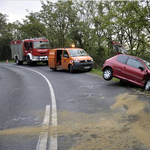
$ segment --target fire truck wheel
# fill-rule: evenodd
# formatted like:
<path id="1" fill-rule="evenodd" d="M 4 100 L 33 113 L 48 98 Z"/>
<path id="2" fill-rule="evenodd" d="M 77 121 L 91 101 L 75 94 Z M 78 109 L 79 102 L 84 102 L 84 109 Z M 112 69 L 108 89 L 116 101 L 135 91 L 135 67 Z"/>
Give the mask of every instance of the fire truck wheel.
<path id="1" fill-rule="evenodd" d="M 23 63 L 23 61 L 18 61 L 18 59 L 16 59 L 15 62 L 17 65 L 22 65 Z"/>
<path id="2" fill-rule="evenodd" d="M 74 73 L 74 69 L 72 65 L 69 65 L 69 71 L 70 73 Z"/>
<path id="3" fill-rule="evenodd" d="M 16 58 L 15 62 L 18 66 L 19 63 L 18 60 Z"/>
<path id="4" fill-rule="evenodd" d="M 27 60 L 27 64 L 30 65 L 31 65 L 30 57 L 28 55 Z"/>

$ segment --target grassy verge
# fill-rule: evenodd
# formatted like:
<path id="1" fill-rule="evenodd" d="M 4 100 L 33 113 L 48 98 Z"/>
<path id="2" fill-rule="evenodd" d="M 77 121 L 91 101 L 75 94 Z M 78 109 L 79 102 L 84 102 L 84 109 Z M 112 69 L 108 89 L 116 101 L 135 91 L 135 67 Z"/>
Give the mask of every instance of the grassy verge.
<path id="1" fill-rule="evenodd" d="M 96 75 L 102 76 L 103 74 L 102 70 L 101 72 L 101 67 L 100 69 L 92 69 L 91 73 L 98 74 Z"/>

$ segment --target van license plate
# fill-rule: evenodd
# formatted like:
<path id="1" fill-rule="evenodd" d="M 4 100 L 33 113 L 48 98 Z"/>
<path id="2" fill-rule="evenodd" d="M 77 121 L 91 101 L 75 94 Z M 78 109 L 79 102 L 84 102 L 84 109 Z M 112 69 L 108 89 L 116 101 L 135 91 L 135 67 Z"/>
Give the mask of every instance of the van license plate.
<path id="1" fill-rule="evenodd" d="M 91 67 L 88 66 L 86 67 L 83 68 L 85 69 L 89 69 Z"/>

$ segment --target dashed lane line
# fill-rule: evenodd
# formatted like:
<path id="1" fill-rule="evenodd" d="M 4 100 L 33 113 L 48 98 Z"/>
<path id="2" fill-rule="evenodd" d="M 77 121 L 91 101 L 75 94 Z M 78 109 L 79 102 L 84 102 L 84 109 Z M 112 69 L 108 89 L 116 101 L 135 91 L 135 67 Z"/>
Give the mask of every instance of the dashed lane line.
<path id="1" fill-rule="evenodd" d="M 47 105 L 46 107 L 45 114 L 42 126 L 43 130 L 45 130 L 45 133 L 44 131 L 40 133 L 40 134 L 37 145 L 36 150 L 46 150 L 47 143 L 48 135 L 47 129 L 49 129 L 50 115 L 50 105 Z"/>

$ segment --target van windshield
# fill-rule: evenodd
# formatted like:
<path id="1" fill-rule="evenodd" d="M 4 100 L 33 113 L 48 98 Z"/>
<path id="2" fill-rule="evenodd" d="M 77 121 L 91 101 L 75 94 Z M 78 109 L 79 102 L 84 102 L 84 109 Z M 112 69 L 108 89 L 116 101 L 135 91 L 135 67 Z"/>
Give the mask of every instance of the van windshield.
<path id="1" fill-rule="evenodd" d="M 71 50 L 68 50 L 71 57 L 84 56 L 90 56 L 82 49 L 75 49 Z"/>
<path id="2" fill-rule="evenodd" d="M 49 41 L 34 41 L 33 44 L 34 48 L 37 49 L 45 49 L 50 48 Z"/>

